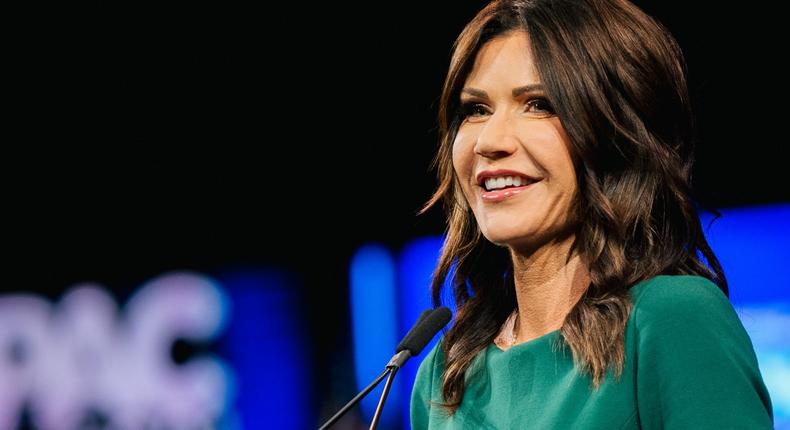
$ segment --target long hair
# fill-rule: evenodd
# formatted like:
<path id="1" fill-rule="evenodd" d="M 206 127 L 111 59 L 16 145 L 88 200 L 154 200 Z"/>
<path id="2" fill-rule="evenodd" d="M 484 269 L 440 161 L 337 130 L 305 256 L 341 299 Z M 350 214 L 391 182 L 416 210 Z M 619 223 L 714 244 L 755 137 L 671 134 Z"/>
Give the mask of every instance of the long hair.
<path id="1" fill-rule="evenodd" d="M 443 403 L 453 414 L 463 398 L 465 373 L 475 356 L 493 341 L 507 317 L 516 309 L 512 262 L 507 250 L 484 239 L 462 191 L 452 165 L 452 146 L 463 118 L 459 109 L 460 92 L 481 47 L 489 40 L 515 30 L 528 32 L 533 56 L 547 95 L 569 137 L 569 149 L 577 176 L 578 198 L 573 209 L 578 214 L 572 251 L 582 255 L 590 273 L 590 285 L 566 317 L 560 331 L 578 366 L 591 377 L 594 388 L 599 386 L 610 366 L 621 376 L 624 362 L 624 331 L 632 306 L 628 291 L 634 284 L 660 274 L 693 274 L 709 278 L 727 295 L 727 283 L 720 264 L 705 239 L 691 194 L 694 131 L 683 57 L 675 40 L 663 26 L 629 2 L 615 0 L 495 0 L 478 13 L 457 38 L 439 105 L 440 144 L 435 163 L 440 184 L 422 212 L 441 201 L 447 213 L 447 232 L 441 255 L 433 276 L 432 294 L 435 305 L 441 302 L 443 282 L 449 278 L 458 313 L 443 340 L 445 363 L 442 385 Z"/>

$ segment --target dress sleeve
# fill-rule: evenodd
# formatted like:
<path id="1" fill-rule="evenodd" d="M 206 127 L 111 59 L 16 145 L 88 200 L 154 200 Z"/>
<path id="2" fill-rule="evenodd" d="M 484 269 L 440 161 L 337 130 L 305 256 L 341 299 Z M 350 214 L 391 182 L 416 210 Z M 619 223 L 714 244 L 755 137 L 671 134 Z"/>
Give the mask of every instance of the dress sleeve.
<path id="1" fill-rule="evenodd" d="M 412 390 L 410 409 L 411 430 L 421 430 L 429 428 L 429 421 L 430 415 L 432 394 L 434 389 L 434 384 L 436 376 L 441 377 L 441 366 L 443 362 L 440 339 L 426 356 L 419 367 Z"/>
<path id="2" fill-rule="evenodd" d="M 750 429 L 757 430 L 773 428 L 773 415 L 770 398 L 759 370 L 756 356 L 750 339 L 730 302 L 717 286 L 705 278 L 688 276 L 672 276 L 670 281 L 659 281 L 647 288 L 634 305 L 637 334 L 637 401 L 640 421 L 643 429 Z"/>

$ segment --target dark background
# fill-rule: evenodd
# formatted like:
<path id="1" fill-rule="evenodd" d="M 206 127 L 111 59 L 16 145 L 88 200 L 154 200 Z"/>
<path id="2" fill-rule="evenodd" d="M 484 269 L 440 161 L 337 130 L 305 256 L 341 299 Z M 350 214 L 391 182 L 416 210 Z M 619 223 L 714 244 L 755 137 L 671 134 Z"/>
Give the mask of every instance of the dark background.
<path id="1" fill-rule="evenodd" d="M 353 395 L 350 363 L 347 279 L 348 260 L 358 245 L 376 240 L 396 249 L 414 236 L 441 234 L 444 222 L 436 209 L 418 218 L 415 214 L 431 194 L 435 181 L 429 166 L 436 144 L 436 106 L 454 38 L 484 2 L 404 1 L 350 5 L 334 2 L 250 7 L 226 4 L 185 3 L 181 5 L 96 3 L 84 10 L 34 12 L 11 36 L 7 63 L 10 116 L 4 161 L 3 248 L 6 291 L 36 291 L 56 300 L 72 283 L 88 280 L 103 283 L 122 301 L 144 281 L 167 270 L 186 269 L 209 273 L 230 266 L 282 266 L 300 275 L 304 308 L 316 354 L 316 403 L 324 412 Z M 787 92 L 777 14 L 766 1 L 715 9 L 685 2 L 636 2 L 670 28 L 685 52 L 700 135 L 694 181 L 700 203 L 719 208 L 790 201 L 785 163 Z"/>

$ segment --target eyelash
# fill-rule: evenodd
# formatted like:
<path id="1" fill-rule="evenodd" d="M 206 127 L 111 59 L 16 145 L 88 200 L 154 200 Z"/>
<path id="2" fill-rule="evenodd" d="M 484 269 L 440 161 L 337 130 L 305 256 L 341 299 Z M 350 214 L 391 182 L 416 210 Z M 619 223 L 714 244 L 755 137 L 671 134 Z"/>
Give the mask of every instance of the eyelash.
<path id="1" fill-rule="evenodd" d="M 471 116 L 480 116 L 488 113 L 487 107 L 482 103 L 471 101 L 465 101 L 461 103 L 460 109 L 461 117 L 465 119 Z M 534 98 L 526 102 L 526 105 L 535 107 L 543 111 L 547 116 L 554 115 L 555 113 L 550 103 L 544 98 Z M 474 112 L 479 109 L 483 109 L 486 111 L 482 113 L 480 111 Z M 543 108 L 536 107 L 540 104 L 544 104 Z"/>

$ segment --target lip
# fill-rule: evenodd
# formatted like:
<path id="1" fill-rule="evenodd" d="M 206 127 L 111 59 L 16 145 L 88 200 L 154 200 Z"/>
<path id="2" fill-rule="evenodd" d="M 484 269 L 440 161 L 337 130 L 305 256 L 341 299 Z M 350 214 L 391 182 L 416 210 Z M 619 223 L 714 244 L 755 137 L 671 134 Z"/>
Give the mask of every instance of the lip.
<path id="1" fill-rule="evenodd" d="M 510 198 L 532 187 L 536 182 L 526 185 L 518 187 L 514 187 L 491 191 L 486 191 L 485 188 L 481 188 L 481 198 L 486 202 L 500 202 Z"/>
<path id="2" fill-rule="evenodd" d="M 506 169 L 497 169 L 495 170 L 487 170 L 479 172 L 476 177 L 477 183 L 481 190 L 481 198 L 486 202 L 500 202 L 515 196 L 528 189 L 533 185 L 541 180 L 517 171 Z M 513 187 L 491 191 L 485 189 L 484 182 L 487 178 L 498 176 L 518 176 L 527 178 L 531 183 L 517 187 Z"/>

